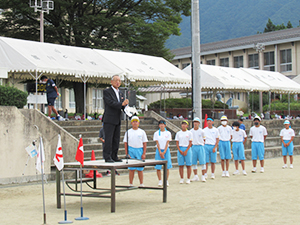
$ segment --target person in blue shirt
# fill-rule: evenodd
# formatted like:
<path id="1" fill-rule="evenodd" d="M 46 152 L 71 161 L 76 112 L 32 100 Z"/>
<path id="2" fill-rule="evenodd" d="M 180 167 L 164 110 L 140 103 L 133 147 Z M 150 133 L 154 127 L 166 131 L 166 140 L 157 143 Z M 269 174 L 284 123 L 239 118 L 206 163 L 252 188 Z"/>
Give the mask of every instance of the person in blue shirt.
<path id="1" fill-rule="evenodd" d="M 53 80 L 49 78 L 46 77 L 48 76 L 42 76 L 41 79 L 42 83 L 45 83 L 46 85 L 47 100 L 48 104 L 48 118 L 52 117 L 51 116 L 52 110 L 56 115 L 58 120 L 60 120 L 60 117 L 57 111 L 54 107 L 54 103 L 56 98 L 60 95 L 58 91 L 58 89 Z"/>
<path id="2" fill-rule="evenodd" d="M 241 117 L 238 122 L 240 123 L 240 125 L 239 129 L 245 130 L 245 125 L 243 124 L 243 120 Z"/>

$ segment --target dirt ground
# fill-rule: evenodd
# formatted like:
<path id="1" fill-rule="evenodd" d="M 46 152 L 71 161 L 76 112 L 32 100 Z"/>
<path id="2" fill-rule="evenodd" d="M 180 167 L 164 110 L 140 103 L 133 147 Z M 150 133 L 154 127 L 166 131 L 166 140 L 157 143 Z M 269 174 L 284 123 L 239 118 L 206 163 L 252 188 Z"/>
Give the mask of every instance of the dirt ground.
<path id="1" fill-rule="evenodd" d="M 221 169 L 219 164 L 216 168 L 216 180 L 209 180 L 205 183 L 197 182 L 189 184 L 179 184 L 178 168 L 170 170 L 170 174 L 167 203 L 162 203 L 162 191 L 154 190 L 135 190 L 117 193 L 116 200 L 116 213 L 110 213 L 110 199 L 83 198 L 84 216 L 91 218 L 86 221 L 77 221 L 73 219 L 80 216 L 80 198 L 66 196 L 68 216 L 68 220 L 72 220 L 74 224 L 204 224 L 300 224 L 300 193 L 299 189 L 300 167 L 300 156 L 295 156 L 294 169 L 282 169 L 282 159 L 278 158 L 265 160 L 265 173 L 251 174 L 251 161 L 246 161 L 246 170 L 249 176 L 238 175 L 227 178 L 221 178 Z M 42 185 L 38 184 L 0 186 L 0 224 L 43 224 Z M 56 209 L 55 182 L 50 182 L 45 185 L 45 195 L 47 224 L 56 224 L 64 219 L 63 209 Z M 155 171 L 144 173 L 144 184 L 156 186 L 158 182 Z M 128 184 L 128 174 L 117 176 L 117 184 Z M 99 185 L 109 186 L 110 178 L 98 178 Z M 234 165 L 230 163 L 230 173 L 234 172 Z M 137 174 L 133 183 L 138 184 Z"/>

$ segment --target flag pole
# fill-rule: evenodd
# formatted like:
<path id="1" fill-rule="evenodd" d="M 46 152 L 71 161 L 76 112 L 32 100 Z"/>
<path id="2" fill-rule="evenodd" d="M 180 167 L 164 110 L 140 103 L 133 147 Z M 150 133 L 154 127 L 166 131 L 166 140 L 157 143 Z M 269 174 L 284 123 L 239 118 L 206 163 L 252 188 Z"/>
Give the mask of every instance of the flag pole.
<path id="1" fill-rule="evenodd" d="M 82 165 L 80 162 L 80 178 L 81 194 L 81 216 L 74 219 L 77 220 L 89 220 L 89 219 L 88 217 L 84 217 L 83 215 L 83 211 L 82 196 Z M 81 138 L 81 135 L 78 136 Z"/>
<path id="2" fill-rule="evenodd" d="M 46 224 L 46 219 L 45 204 L 44 189 L 44 167 L 42 157 L 43 159 L 42 151 L 42 147 L 40 147 L 40 154 L 41 168 L 42 185 L 42 189 L 43 203 L 43 214 L 44 224 Z M 41 135 L 40 138 L 40 146 L 43 144 Z"/>
<path id="3" fill-rule="evenodd" d="M 68 221 L 67 218 L 66 202 L 65 195 L 65 187 L 64 174 L 64 170 L 62 170 L 62 176 L 63 188 L 64 204 L 64 221 L 57 222 L 60 224 L 68 224 L 73 223 L 72 221 Z"/>

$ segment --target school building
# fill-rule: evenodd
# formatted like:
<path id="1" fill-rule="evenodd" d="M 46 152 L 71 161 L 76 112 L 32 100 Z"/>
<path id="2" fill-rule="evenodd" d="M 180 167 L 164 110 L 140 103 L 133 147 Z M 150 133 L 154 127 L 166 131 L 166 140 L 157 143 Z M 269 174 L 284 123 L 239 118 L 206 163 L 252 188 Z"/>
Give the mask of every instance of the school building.
<path id="1" fill-rule="evenodd" d="M 201 45 L 201 50 L 200 54 L 201 60 L 201 64 L 238 68 L 240 67 L 279 72 L 291 78 L 293 78 L 300 73 L 300 27 L 260 34 L 216 42 L 204 44 Z M 192 63 L 191 46 L 187 47 L 172 50 L 172 52 L 175 56 L 171 62 L 180 69 L 183 69 Z M 246 93 L 225 93 L 225 101 L 227 101 L 231 96 L 241 108 L 246 107 L 247 95 Z M 203 93 L 203 98 L 211 98 L 212 94 L 208 93 Z M 224 97 L 224 93 L 222 93 L 222 97 Z"/>

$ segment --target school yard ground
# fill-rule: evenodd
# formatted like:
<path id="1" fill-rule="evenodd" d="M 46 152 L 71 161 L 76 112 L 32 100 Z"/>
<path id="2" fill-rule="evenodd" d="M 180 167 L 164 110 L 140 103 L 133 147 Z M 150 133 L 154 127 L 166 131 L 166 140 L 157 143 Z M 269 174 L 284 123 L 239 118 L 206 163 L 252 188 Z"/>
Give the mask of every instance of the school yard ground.
<path id="1" fill-rule="evenodd" d="M 282 158 L 265 159 L 265 173 L 251 174 L 251 161 L 246 162 L 247 176 L 239 175 L 233 177 L 234 166 L 232 162 L 230 166 L 230 178 L 221 178 L 221 169 L 218 163 L 216 167 L 216 180 L 209 180 L 205 183 L 198 182 L 189 184 L 179 184 L 178 168 L 171 169 L 170 174 L 167 203 L 162 203 L 162 191 L 152 190 L 135 190 L 117 193 L 116 200 L 116 213 L 110 213 L 110 199 L 83 198 L 84 216 L 89 217 L 89 221 L 75 221 L 74 218 L 80 216 L 80 197 L 66 197 L 68 217 L 75 224 L 165 224 L 265 224 L 299 224 L 300 218 L 300 156 L 294 156 L 294 169 L 282 169 Z M 41 182 L 23 185 L 0 186 L 0 224 L 23 224 L 43 224 L 42 190 Z M 65 219 L 63 209 L 56 209 L 55 182 L 50 182 L 45 185 L 45 195 L 47 224 L 57 224 Z M 156 186 L 157 182 L 156 171 L 147 171 L 144 177 L 144 184 Z M 117 184 L 128 184 L 128 175 L 124 174 L 117 177 Z M 98 178 L 98 185 L 110 186 L 110 178 Z M 138 185 L 137 174 L 133 184 Z"/>

